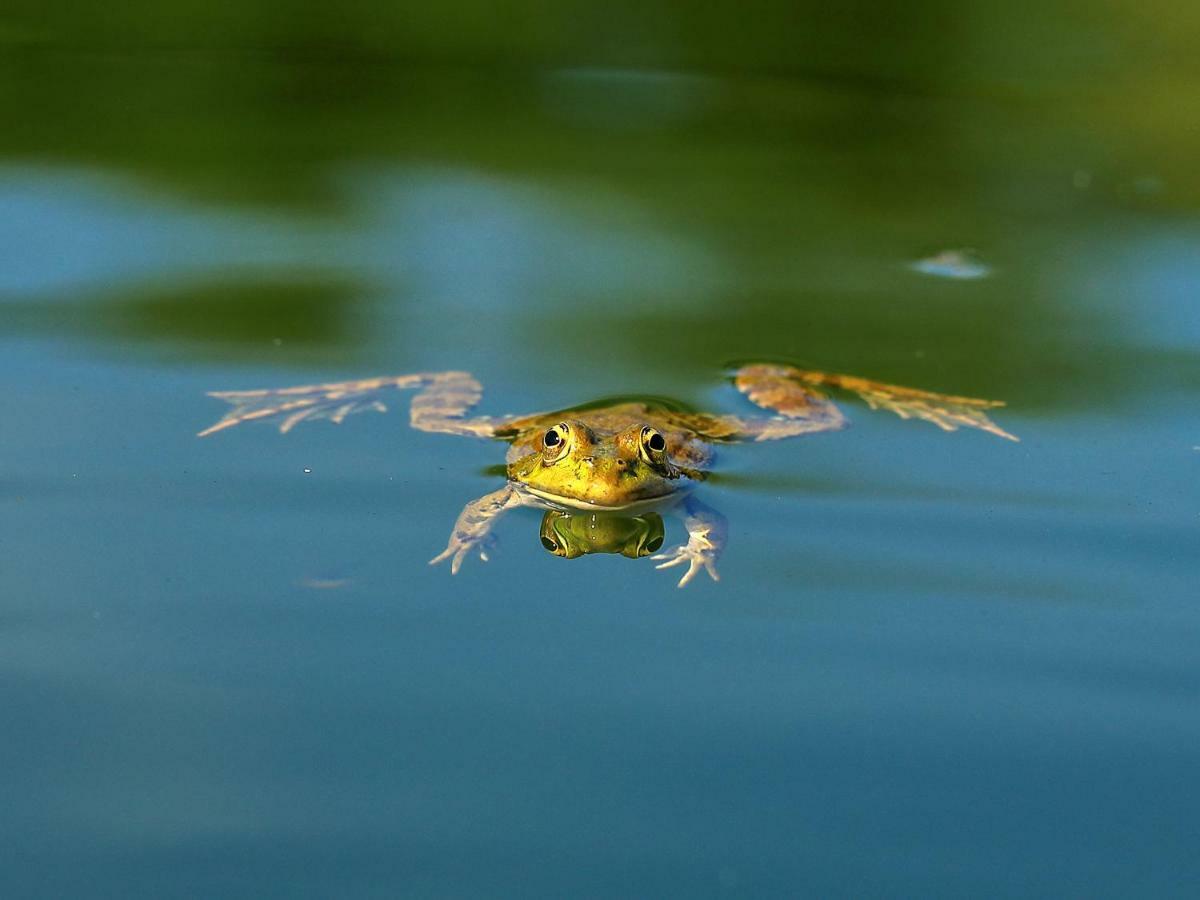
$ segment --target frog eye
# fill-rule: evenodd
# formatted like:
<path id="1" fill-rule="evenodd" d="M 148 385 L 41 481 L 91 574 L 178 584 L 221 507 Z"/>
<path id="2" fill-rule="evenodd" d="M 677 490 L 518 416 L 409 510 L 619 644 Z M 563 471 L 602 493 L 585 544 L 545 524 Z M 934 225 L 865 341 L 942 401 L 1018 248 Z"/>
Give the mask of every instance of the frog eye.
<path id="1" fill-rule="evenodd" d="M 562 555 L 564 550 L 551 538 L 547 536 L 542 536 L 541 539 L 542 546 L 548 551 L 556 555 Z"/>
<path id="2" fill-rule="evenodd" d="M 662 434 L 652 427 L 648 426 L 642 429 L 641 436 L 641 449 L 643 457 L 649 459 L 660 456 L 666 451 L 666 441 Z"/>
<path id="3" fill-rule="evenodd" d="M 563 456 L 568 446 L 570 434 L 570 427 L 565 423 L 559 423 L 546 431 L 542 439 L 543 455 L 546 462 L 554 462 Z"/>

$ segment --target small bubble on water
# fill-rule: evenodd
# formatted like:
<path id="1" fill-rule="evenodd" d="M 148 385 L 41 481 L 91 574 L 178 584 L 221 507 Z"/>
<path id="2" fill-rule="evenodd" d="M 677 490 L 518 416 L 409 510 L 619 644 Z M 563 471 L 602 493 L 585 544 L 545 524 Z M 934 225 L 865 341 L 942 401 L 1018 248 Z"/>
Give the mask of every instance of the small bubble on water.
<path id="1" fill-rule="evenodd" d="M 347 578 L 323 577 L 304 577 L 299 579 L 296 583 L 299 587 L 311 590 L 326 591 L 331 591 L 343 589 L 352 585 L 354 580 Z"/>
<path id="2" fill-rule="evenodd" d="M 980 279 L 991 275 L 991 267 L 980 261 L 970 249 L 952 249 L 942 251 L 929 257 L 910 263 L 910 268 L 922 274 L 943 278 L 963 280 Z"/>
<path id="3" fill-rule="evenodd" d="M 312 473 L 312 469 L 307 467 L 303 469 L 303 473 L 306 474 L 310 474 Z"/>

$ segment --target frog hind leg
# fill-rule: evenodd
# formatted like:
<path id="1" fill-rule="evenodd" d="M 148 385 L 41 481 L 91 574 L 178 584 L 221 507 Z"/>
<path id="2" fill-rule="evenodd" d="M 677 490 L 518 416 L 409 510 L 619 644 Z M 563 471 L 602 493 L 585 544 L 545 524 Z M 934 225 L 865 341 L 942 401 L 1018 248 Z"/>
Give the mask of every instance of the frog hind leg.
<path id="1" fill-rule="evenodd" d="M 449 558 L 452 574 L 457 574 L 464 560 L 473 548 L 477 551 L 482 561 L 488 561 L 488 551 L 493 543 L 491 529 L 501 516 L 511 508 L 522 505 L 523 500 L 510 483 L 501 488 L 466 504 L 457 519 L 445 550 L 429 561 L 429 565 L 435 565 Z"/>
<path id="2" fill-rule="evenodd" d="M 474 377 L 465 372 L 444 372 L 429 376 L 421 391 L 412 398 L 410 409 L 410 423 L 412 427 L 422 431 L 491 438 L 496 436 L 503 420 L 488 417 L 467 418 L 466 414 L 478 403 L 482 396 L 482 387 Z"/>
<path id="3" fill-rule="evenodd" d="M 771 417 L 678 413 L 672 416 L 679 426 L 711 441 L 729 442 L 774 440 L 843 429 L 848 425 L 846 418 L 832 401 L 821 392 L 793 377 L 790 367 L 754 365 L 744 367 L 735 374 L 734 382 L 739 391 L 760 408 L 776 413 Z"/>
<path id="4" fill-rule="evenodd" d="M 221 420 L 198 434 L 203 437 L 248 421 L 268 421 L 277 423 L 281 433 L 287 433 L 300 422 L 324 419 L 340 424 L 347 416 L 362 412 L 387 412 L 387 401 L 394 390 L 418 390 L 411 403 L 410 422 L 418 430 L 484 437 L 495 437 L 503 423 L 497 419 L 465 416 L 482 396 L 482 387 L 469 373 L 452 371 L 378 377 L 344 382 L 307 385 L 280 389 L 216 392 L 209 394 L 229 403 L 232 407 Z"/>
<path id="5" fill-rule="evenodd" d="M 1005 402 L 943 394 L 874 381 L 855 376 L 800 369 L 789 366 L 754 364 L 739 369 L 735 376 L 736 386 L 755 403 L 788 415 L 788 409 L 793 405 L 803 407 L 805 397 L 812 396 L 819 385 L 853 392 L 863 399 L 870 408 L 890 411 L 904 419 L 913 418 L 930 422 L 945 431 L 954 431 L 961 427 L 975 428 L 1012 441 L 1019 441 L 1017 437 L 996 425 L 987 414 L 988 410 L 1004 406 Z"/>

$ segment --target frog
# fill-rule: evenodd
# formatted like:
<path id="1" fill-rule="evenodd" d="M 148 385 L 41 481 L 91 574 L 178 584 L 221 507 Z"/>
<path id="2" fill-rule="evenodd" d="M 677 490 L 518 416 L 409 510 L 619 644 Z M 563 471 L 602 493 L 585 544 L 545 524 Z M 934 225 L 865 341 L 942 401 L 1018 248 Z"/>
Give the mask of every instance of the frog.
<path id="1" fill-rule="evenodd" d="M 858 396 L 870 408 L 929 423 L 947 432 L 969 427 L 1013 442 L 1019 439 L 993 422 L 988 412 L 1005 404 L 1000 401 L 945 394 L 783 363 L 751 362 L 732 369 L 729 379 L 755 412 L 700 413 L 660 399 L 611 401 L 524 415 L 482 416 L 471 414 L 482 397 L 482 384 L 467 371 L 422 372 L 285 388 L 210 392 L 231 407 L 220 420 L 198 433 L 203 438 L 249 421 L 271 422 L 285 435 L 302 422 L 325 420 L 338 424 L 361 412 L 385 412 L 396 391 L 416 391 L 410 402 L 410 426 L 421 431 L 507 442 L 504 485 L 464 505 L 444 549 L 430 560 L 431 565 L 447 562 L 453 575 L 472 554 L 487 563 L 494 544 L 494 527 L 506 512 L 522 506 L 544 510 L 541 545 L 558 557 L 575 558 L 595 552 L 616 552 L 637 558 L 649 555 L 661 569 L 684 567 L 677 586 L 685 587 L 701 572 L 719 582 L 717 564 L 728 540 L 726 519 L 695 496 L 695 489 L 712 473 L 719 445 L 781 440 L 841 431 L 851 423 L 832 393 Z M 661 516 L 664 512 L 682 520 L 687 540 L 662 552 Z"/>

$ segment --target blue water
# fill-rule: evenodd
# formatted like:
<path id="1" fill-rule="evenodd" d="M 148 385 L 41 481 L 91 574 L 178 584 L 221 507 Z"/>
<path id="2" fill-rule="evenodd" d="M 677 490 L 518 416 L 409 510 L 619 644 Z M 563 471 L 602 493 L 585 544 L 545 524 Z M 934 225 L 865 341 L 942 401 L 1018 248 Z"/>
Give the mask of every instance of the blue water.
<path id="1" fill-rule="evenodd" d="M 1118 97 L 1031 75 L 1019 104 L 980 74 L 943 73 L 925 86 L 807 74 L 566 65 L 475 75 L 356 62 L 345 96 L 283 92 L 269 76 L 326 85 L 329 58 L 265 60 L 204 50 L 166 67 L 154 53 L 36 49 L 0 30 L 25 56 L 21 82 L 48 104 L 22 136 L 0 141 L 0 546 L 0 897 L 964 897 L 1194 897 L 1200 880 L 1195 821 L 1200 715 L 1198 331 L 1197 186 L 1169 103 L 1129 133 L 1118 124 L 1160 93 L 1129 55 Z M 485 383 L 483 413 L 533 412 L 625 393 L 651 393 L 715 411 L 749 410 L 723 379 L 730 362 L 764 357 L 1010 403 L 994 416 L 1021 444 L 899 419 L 845 398 L 850 431 L 723 450 L 699 496 L 730 520 L 719 584 L 612 555 L 561 561 L 539 546 L 537 510 L 507 515 L 490 562 L 430 568 L 464 502 L 499 487 L 503 445 L 410 430 L 401 395 L 389 415 L 303 425 L 287 436 L 254 425 L 196 439 L 225 409 L 205 392 L 462 368 Z M 35 76 L 64 64 L 86 99 L 128 95 L 133 118 L 177 112 L 141 146 L 115 120 L 102 130 Z M 970 280 L 914 270 L 915 261 L 962 248 L 986 268 Z M 1172 104 L 1195 97 L 1181 60 Z"/>

